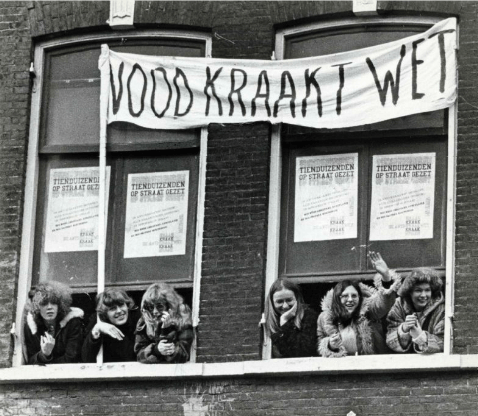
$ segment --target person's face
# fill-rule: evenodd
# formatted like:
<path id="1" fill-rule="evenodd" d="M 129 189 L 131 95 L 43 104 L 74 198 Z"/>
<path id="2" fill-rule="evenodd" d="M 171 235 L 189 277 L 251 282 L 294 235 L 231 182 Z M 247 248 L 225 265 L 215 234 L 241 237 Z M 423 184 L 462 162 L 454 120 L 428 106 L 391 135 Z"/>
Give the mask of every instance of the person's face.
<path id="1" fill-rule="evenodd" d="M 166 305 L 162 302 L 157 302 L 151 304 L 149 303 L 145 305 L 145 309 L 149 311 L 154 320 L 158 321 L 159 322 L 163 313 L 167 311 L 167 305 Z"/>
<path id="2" fill-rule="evenodd" d="M 107 316 L 110 323 L 116 326 L 118 326 L 122 325 L 126 323 L 128 318 L 128 307 L 126 303 L 124 303 L 120 306 L 121 305 L 115 305 L 111 307 L 107 310 Z"/>
<path id="3" fill-rule="evenodd" d="M 57 317 L 58 313 L 58 305 L 50 302 L 47 303 L 43 305 L 40 305 L 40 314 L 43 319 L 48 322 L 54 321 Z"/>
<path id="4" fill-rule="evenodd" d="M 415 285 L 411 293 L 411 298 L 414 308 L 418 311 L 422 311 L 427 305 L 430 301 L 432 296 L 431 286 L 427 283 L 420 283 L 422 284 Z"/>
<path id="5" fill-rule="evenodd" d="M 359 300 L 360 300 L 358 291 L 356 290 L 354 286 L 349 286 L 341 293 L 340 298 L 341 303 L 345 308 L 349 314 L 352 314 L 358 306 L 359 304 Z"/>
<path id="6" fill-rule="evenodd" d="M 273 304 L 277 312 L 281 315 L 288 311 L 295 305 L 297 301 L 294 292 L 290 290 L 284 288 L 279 291 L 275 292 L 273 296 Z"/>

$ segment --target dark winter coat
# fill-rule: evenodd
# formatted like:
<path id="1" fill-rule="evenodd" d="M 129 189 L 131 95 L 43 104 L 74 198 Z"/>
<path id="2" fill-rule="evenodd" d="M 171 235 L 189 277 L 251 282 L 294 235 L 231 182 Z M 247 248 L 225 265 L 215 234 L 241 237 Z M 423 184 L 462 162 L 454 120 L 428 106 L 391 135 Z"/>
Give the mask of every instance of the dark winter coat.
<path id="1" fill-rule="evenodd" d="M 271 334 L 272 346 L 272 354 L 273 358 L 300 357 L 316 356 L 317 336 L 316 337 L 317 327 L 317 319 L 318 313 L 310 307 L 306 306 L 302 320 L 300 329 L 295 326 L 294 319 L 291 319 L 280 328 L 278 332 Z"/>
<path id="2" fill-rule="evenodd" d="M 99 339 L 94 339 L 92 335 L 92 330 L 97 322 L 97 315 L 96 313 L 91 316 L 86 332 L 86 334 L 82 349 L 82 362 L 96 362 L 96 357 L 103 342 L 103 362 L 121 362 L 136 361 L 136 355 L 134 351 L 136 325 L 141 316 L 139 309 L 129 310 L 127 322 L 123 325 L 116 327 L 123 333 L 124 337 L 121 341 L 101 333 Z"/>
<path id="3" fill-rule="evenodd" d="M 31 312 L 27 312 L 24 328 L 24 339 L 27 351 L 28 364 L 49 364 L 72 363 L 78 362 L 80 358 L 83 336 L 83 328 L 82 319 L 84 314 L 82 310 L 78 308 L 72 307 L 70 311 L 58 324 L 54 335 L 55 343 L 51 356 L 48 359 L 41 351 L 40 338 L 47 332 L 47 328 L 44 324 L 41 318 L 38 323 L 34 318 Z"/>
<path id="4" fill-rule="evenodd" d="M 393 304 L 396 298 L 396 292 L 400 284 L 400 277 L 396 274 L 393 276 L 394 282 L 389 289 L 384 289 L 380 274 L 374 278 L 375 289 L 361 283 L 360 284 L 363 299 L 360 311 L 357 317 L 352 321 L 357 347 L 358 355 L 385 354 L 390 352 L 385 342 L 385 338 L 381 320 L 386 316 Z M 343 327 L 342 323 L 338 322 L 332 311 L 333 288 L 326 295 L 322 301 L 322 312 L 319 317 L 317 325 L 318 351 L 319 355 L 323 357 L 342 357 L 348 355 L 345 347 L 341 345 L 337 352 L 329 348 L 329 340 L 332 335 L 340 331 Z"/>
<path id="5" fill-rule="evenodd" d="M 137 360 L 142 363 L 148 364 L 167 363 L 184 363 L 188 361 L 190 356 L 190 351 L 194 336 L 192 325 L 187 325 L 180 330 L 174 325 L 164 328 L 158 327 L 156 334 L 153 338 L 149 337 L 146 331 L 146 325 L 142 317 L 138 322 L 137 326 L 134 350 L 137 355 Z M 175 344 L 175 352 L 169 356 L 162 356 L 157 349 L 159 342 L 164 339 Z"/>
<path id="6" fill-rule="evenodd" d="M 431 353 L 443 352 L 444 319 L 445 315 L 445 303 L 443 295 L 440 293 L 440 297 L 433 300 L 430 303 L 425 309 L 419 319 L 420 326 L 424 332 L 415 342 L 412 342 L 412 336 L 408 333 L 402 331 L 401 326 L 407 316 L 416 312 L 408 298 L 398 298 L 387 316 L 387 344 L 393 351 L 402 353 L 406 352 Z"/>

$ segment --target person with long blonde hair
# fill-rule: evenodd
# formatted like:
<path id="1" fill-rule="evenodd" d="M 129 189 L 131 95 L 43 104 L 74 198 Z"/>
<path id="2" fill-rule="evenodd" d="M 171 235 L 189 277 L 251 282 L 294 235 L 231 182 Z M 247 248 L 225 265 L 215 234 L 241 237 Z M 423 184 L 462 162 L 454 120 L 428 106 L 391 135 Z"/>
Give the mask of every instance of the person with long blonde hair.
<path id="1" fill-rule="evenodd" d="M 165 283 L 154 283 L 147 289 L 142 298 L 141 307 L 142 316 L 137 324 L 134 350 L 137 355 L 137 360 L 142 363 L 150 364 L 161 363 L 183 363 L 188 361 L 190 356 L 190 350 L 193 339 L 191 309 L 184 303 L 183 299 L 172 287 Z"/>
<path id="2" fill-rule="evenodd" d="M 287 279 L 278 279 L 272 284 L 267 297 L 265 308 L 265 328 L 266 334 L 270 336 L 272 341 L 272 358 L 303 357 L 317 355 L 316 348 L 317 313 L 305 304 L 303 298 L 301 291 L 298 285 Z"/>

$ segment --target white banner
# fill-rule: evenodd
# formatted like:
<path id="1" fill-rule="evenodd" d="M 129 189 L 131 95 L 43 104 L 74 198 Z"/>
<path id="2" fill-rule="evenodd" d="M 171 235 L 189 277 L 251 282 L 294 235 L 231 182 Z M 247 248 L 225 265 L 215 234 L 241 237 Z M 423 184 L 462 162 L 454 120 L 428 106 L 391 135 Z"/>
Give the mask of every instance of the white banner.
<path id="1" fill-rule="evenodd" d="M 368 124 L 399 117 L 442 109 L 454 104 L 456 97 L 456 18 L 440 21 L 426 32 L 382 45 L 331 55 L 300 59 L 276 61 L 147 56 L 112 52 L 104 44 L 99 62 L 102 83 L 110 83 L 109 96 L 101 98 L 108 101 L 108 113 L 102 115 L 108 122 L 123 121 L 154 129 L 180 129 L 205 126 L 211 123 L 243 123 L 263 121 L 332 129 Z"/>
<path id="2" fill-rule="evenodd" d="M 357 203 L 358 181 L 358 153 L 301 157 L 296 158 L 294 242 L 316 241 L 357 238 Z"/>
<path id="3" fill-rule="evenodd" d="M 128 180 L 124 252 L 124 258 L 153 257 L 161 256 L 184 255 L 186 251 L 187 214 L 189 182 L 189 171 L 175 171 L 171 172 L 163 172 L 128 174 Z"/>
<path id="4" fill-rule="evenodd" d="M 433 238 L 434 201 L 435 185 L 436 157 L 435 153 L 418 153 L 412 154 L 378 155 L 373 156 L 371 213 L 370 230 L 370 240 L 387 240 L 426 239 Z"/>
<path id="5" fill-rule="evenodd" d="M 45 253 L 98 250 L 99 178 L 99 167 L 81 167 L 79 168 L 71 168 L 51 169 L 48 187 L 48 201 L 44 248 Z M 106 206 L 108 206 L 108 196 L 110 167 L 107 167 L 106 188 Z"/>

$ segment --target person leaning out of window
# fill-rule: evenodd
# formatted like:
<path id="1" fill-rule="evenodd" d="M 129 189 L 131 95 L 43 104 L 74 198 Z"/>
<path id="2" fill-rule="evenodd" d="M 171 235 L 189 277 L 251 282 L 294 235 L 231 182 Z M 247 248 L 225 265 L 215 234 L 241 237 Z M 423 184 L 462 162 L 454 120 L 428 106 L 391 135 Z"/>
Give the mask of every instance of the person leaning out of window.
<path id="1" fill-rule="evenodd" d="M 444 297 L 442 293 L 442 281 L 435 270 L 428 268 L 419 268 L 412 271 L 404 281 L 402 286 L 398 292 L 399 297 L 391 309 L 387 317 L 387 344 L 393 351 L 401 353 L 407 352 L 428 353 L 443 352 L 443 342 L 445 307 Z"/>
<path id="2" fill-rule="evenodd" d="M 83 337 L 83 328 L 82 319 L 84 314 L 82 310 L 71 306 L 72 302 L 71 291 L 67 285 L 52 281 L 47 283 L 41 283 L 30 292 L 32 298 L 25 307 L 24 340 L 28 364 L 48 364 L 71 363 L 79 361 Z"/>
<path id="3" fill-rule="evenodd" d="M 342 357 L 352 355 L 364 355 L 389 353 L 386 343 L 381 321 L 388 313 L 396 298 L 396 292 L 400 285 L 400 276 L 389 269 L 379 253 L 370 252 L 369 257 L 377 273 L 374 279 L 375 289 L 357 281 L 345 280 L 340 282 L 326 294 L 321 304 L 323 312 L 320 314 L 317 325 L 318 349 L 319 355 L 325 357 Z"/>
<path id="4" fill-rule="evenodd" d="M 135 350 L 139 362 L 148 364 L 163 363 L 183 363 L 188 361 L 190 356 L 190 350 L 193 339 L 192 317 L 190 308 L 183 302 L 183 298 L 170 286 L 164 283 L 154 283 L 147 289 L 142 298 L 141 307 L 142 316 L 138 322 L 136 331 Z"/>
<path id="5" fill-rule="evenodd" d="M 90 319 L 82 349 L 82 362 L 96 362 L 96 358 L 101 345 L 103 345 L 103 362 L 115 362 L 136 361 L 136 355 L 134 351 L 135 335 L 136 326 L 141 314 L 139 310 L 135 305 L 133 300 L 125 291 L 120 289 L 110 288 L 99 294 L 96 300 L 96 308 L 97 314 L 93 314 Z"/>
<path id="6" fill-rule="evenodd" d="M 317 313 L 304 303 L 302 294 L 298 285 L 287 279 L 279 279 L 274 282 L 269 291 L 265 307 L 265 328 L 266 334 L 270 336 L 272 341 L 272 358 L 300 357 L 316 356 L 316 348 Z"/>

